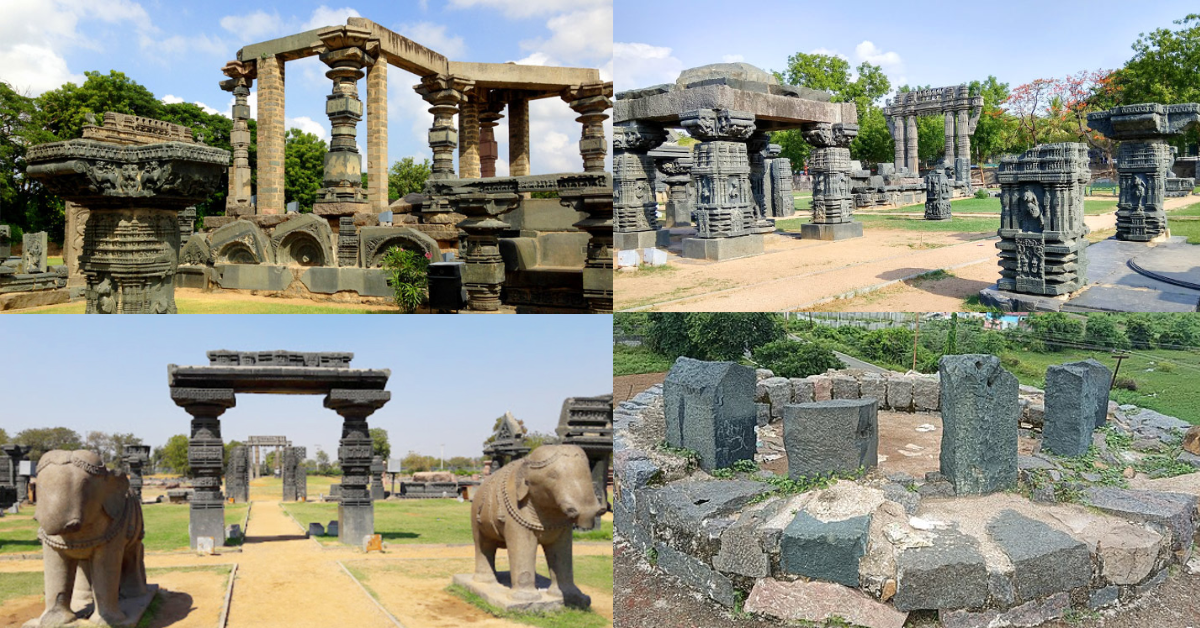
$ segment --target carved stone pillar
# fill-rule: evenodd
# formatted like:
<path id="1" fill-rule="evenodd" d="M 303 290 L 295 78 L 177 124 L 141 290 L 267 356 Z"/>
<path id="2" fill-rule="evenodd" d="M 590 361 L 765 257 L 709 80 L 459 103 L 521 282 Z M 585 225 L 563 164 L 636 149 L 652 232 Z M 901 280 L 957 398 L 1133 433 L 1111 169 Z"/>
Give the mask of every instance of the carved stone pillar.
<path id="1" fill-rule="evenodd" d="M 691 172 L 693 161 L 691 152 L 688 148 L 674 144 L 660 146 L 655 157 L 655 165 L 661 176 L 659 180 L 667 186 L 668 198 L 665 210 L 665 219 L 664 223 L 667 228 L 691 226 L 693 206 L 689 189 L 692 183 Z"/>
<path id="2" fill-rule="evenodd" d="M 460 141 L 459 148 L 459 178 L 466 179 L 480 178 L 480 159 L 479 146 L 480 142 L 479 113 L 479 103 L 477 94 L 471 94 L 460 103 L 458 120 Z"/>
<path id="3" fill-rule="evenodd" d="M 907 167 L 906 152 L 906 126 L 904 118 L 891 116 L 887 120 L 894 139 L 894 163 L 897 170 L 902 169 Z"/>
<path id="4" fill-rule="evenodd" d="M 657 219 L 657 204 L 651 179 L 654 168 L 653 159 L 647 154 L 665 141 L 667 134 L 661 126 L 641 121 L 620 123 L 614 127 L 614 173 L 613 196 L 615 216 L 615 245 L 618 250 L 637 250 L 654 247 L 656 243 Z"/>
<path id="5" fill-rule="evenodd" d="M 373 64 L 369 67 L 367 79 L 367 142 L 368 164 L 368 197 L 372 212 L 379 213 L 387 210 L 389 205 L 388 182 L 388 144 L 387 59 L 382 55 L 377 55 Z"/>
<path id="6" fill-rule="evenodd" d="M 944 155 L 944 163 L 949 165 L 954 163 L 955 147 L 955 111 L 946 111 L 944 114 L 944 140 L 945 144 Z"/>
<path id="7" fill-rule="evenodd" d="M 138 445 L 125 445 L 122 450 L 122 459 L 127 470 L 131 489 L 135 492 L 140 500 L 142 496 L 143 478 L 143 469 L 145 464 L 149 462 L 150 450 L 150 446 Z"/>
<path id="8" fill-rule="evenodd" d="M 367 418 L 390 400 L 390 391 L 372 390 L 332 389 L 326 397 L 324 403 L 325 407 L 336 411 L 343 419 L 342 435 L 339 445 L 338 457 L 343 471 L 339 504 L 339 541 L 349 545 L 360 545 L 364 537 L 374 534 L 373 506 L 369 488 L 370 480 L 369 476 L 373 450 Z"/>
<path id="9" fill-rule="evenodd" d="M 917 119 L 916 115 L 908 115 L 905 120 L 906 126 L 906 164 L 914 177 L 919 175 L 919 149 Z"/>
<path id="10" fill-rule="evenodd" d="M 256 170 L 257 174 L 257 213 L 262 214 L 282 214 L 285 210 L 285 137 L 286 129 L 285 106 L 285 67 L 283 59 L 273 56 L 256 60 L 259 82 L 257 103 L 258 109 Z"/>
<path id="11" fill-rule="evenodd" d="M 560 204 L 588 214 L 586 218 L 573 226 L 590 234 L 583 274 L 583 292 L 592 313 L 611 314 L 613 309 L 613 199 L 611 178 L 606 185 L 590 185 L 576 188 L 560 189 Z"/>
<path id="12" fill-rule="evenodd" d="M 774 231 L 774 224 L 765 218 L 774 214 L 770 192 L 770 182 L 766 180 L 768 175 L 767 153 L 770 137 L 768 133 L 757 131 L 749 139 L 747 143 L 748 156 L 750 167 L 750 182 L 754 199 L 755 221 L 751 231 L 758 233 L 768 233 Z"/>
<path id="13" fill-rule="evenodd" d="M 358 96 L 357 81 L 366 76 L 362 68 L 374 66 L 375 59 L 369 51 L 369 44 L 379 45 L 369 41 L 370 30 L 353 26 L 339 26 L 326 29 L 319 33 L 324 49 L 319 58 L 330 68 L 325 75 L 333 81 L 332 95 L 327 96 L 326 111 L 332 124 L 330 147 L 324 158 L 323 187 L 318 193 L 313 212 L 323 216 L 341 216 L 368 211 L 367 195 L 362 188 L 362 164 L 356 141 L 356 127 L 363 115 L 363 105 Z"/>
<path id="14" fill-rule="evenodd" d="M 476 192 L 449 197 L 449 201 L 454 211 L 466 215 L 467 219 L 458 225 L 467 235 L 464 256 L 463 282 L 468 294 L 468 306 L 470 310 L 485 311 L 497 311 L 501 303 L 501 291 L 505 277 L 504 263 L 499 251 L 499 234 L 510 226 L 499 218 L 519 206 L 522 197 L 518 194 L 509 192 L 489 194 Z"/>
<path id="15" fill-rule="evenodd" d="M 579 144 L 585 172 L 605 172 L 604 162 L 608 147 L 608 142 L 604 133 L 603 122 L 609 117 L 605 112 L 612 107 L 613 84 L 609 82 L 576 86 L 563 90 L 562 97 L 579 116 L 576 120 L 582 124 L 582 136 Z"/>
<path id="16" fill-rule="evenodd" d="M 694 163 L 692 175 L 696 183 L 698 197 L 696 207 L 698 237 L 684 239 L 684 257 L 720 260 L 762 253 L 762 236 L 757 232 L 754 200 L 750 177 L 751 170 L 747 142 L 755 132 L 754 115 L 747 112 L 724 110 L 702 109 L 683 113 L 680 117 L 681 124 L 692 136 L 701 142 L 694 147 Z"/>
<path id="17" fill-rule="evenodd" d="M 435 117 L 429 133 L 429 142 L 433 155 L 431 179 L 446 179 L 455 178 L 454 163 L 454 151 L 458 143 L 458 132 L 453 123 L 453 117 L 458 111 L 459 104 L 465 97 L 464 92 L 473 86 L 473 82 L 449 75 L 432 75 L 423 78 L 421 83 L 413 88 L 431 105 L 430 111 Z"/>
<path id="18" fill-rule="evenodd" d="M 496 177 L 495 165 L 498 158 L 498 143 L 495 138 L 494 129 L 503 115 L 504 103 L 497 98 L 495 94 L 491 93 L 486 101 L 481 103 L 481 107 L 479 111 L 479 133 L 480 137 L 479 146 L 480 171 L 481 177 Z"/>
<path id="19" fill-rule="evenodd" d="M 768 175 L 772 183 L 771 189 L 775 199 L 772 204 L 775 218 L 786 218 L 792 216 L 795 212 L 795 207 L 793 193 L 793 175 L 790 160 L 781 157 L 782 147 L 771 143 L 768 147 L 768 154 L 770 165 L 770 171 Z"/>
<path id="20" fill-rule="evenodd" d="M 508 103 L 509 127 L 509 168 L 510 176 L 526 176 L 530 174 L 529 105 L 529 101 L 518 92 L 514 92 Z"/>
<path id="21" fill-rule="evenodd" d="M 248 105 L 249 90 L 257 73 L 257 65 L 253 62 L 229 61 L 221 71 L 230 78 L 220 83 L 221 89 L 233 93 L 236 101 L 232 108 L 233 124 L 230 138 L 233 151 L 233 162 L 229 171 L 229 187 L 226 205 L 226 216 L 253 215 L 254 209 L 251 203 L 251 171 L 249 161 L 250 134 L 247 121 L 250 116 L 250 109 Z"/>
<path id="22" fill-rule="evenodd" d="M 968 120 L 968 115 L 969 109 L 965 108 L 957 110 L 957 135 L 958 151 L 956 157 L 966 159 L 969 163 L 971 158 L 970 147 L 970 130 Z"/>
<path id="23" fill-rule="evenodd" d="M 233 389 L 183 388 L 171 388 L 171 399 L 192 416 L 188 453 L 188 462 L 192 471 L 194 492 L 190 504 L 190 521 L 189 525 L 190 547 L 195 550 L 199 537 L 212 537 L 216 547 L 223 545 L 225 540 L 224 505 L 221 484 L 224 451 L 219 418 L 226 410 L 237 403 Z"/>
<path id="24" fill-rule="evenodd" d="M 858 132 L 858 126 L 849 124 L 812 123 L 801 126 L 804 139 L 815 148 L 810 155 L 809 170 L 813 180 L 812 221 L 801 227 L 801 238 L 836 240 L 863 236 L 862 223 L 852 221 L 853 201 L 850 192 L 850 143 Z"/>

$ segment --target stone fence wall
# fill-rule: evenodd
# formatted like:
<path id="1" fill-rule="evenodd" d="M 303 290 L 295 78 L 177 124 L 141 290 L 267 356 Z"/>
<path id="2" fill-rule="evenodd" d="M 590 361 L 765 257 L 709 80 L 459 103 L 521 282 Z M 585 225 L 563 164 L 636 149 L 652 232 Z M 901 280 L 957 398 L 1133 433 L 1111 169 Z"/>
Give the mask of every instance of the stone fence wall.
<path id="1" fill-rule="evenodd" d="M 831 370 L 824 374 L 800 378 L 775 377 L 768 369 L 759 369 L 755 399 L 758 404 L 760 425 L 782 419 L 784 405 L 839 399 L 875 398 L 879 402 L 878 409 L 911 412 L 940 410 L 940 380 L 938 374 L 926 375 L 913 372 L 905 373 L 871 373 L 855 369 Z"/>

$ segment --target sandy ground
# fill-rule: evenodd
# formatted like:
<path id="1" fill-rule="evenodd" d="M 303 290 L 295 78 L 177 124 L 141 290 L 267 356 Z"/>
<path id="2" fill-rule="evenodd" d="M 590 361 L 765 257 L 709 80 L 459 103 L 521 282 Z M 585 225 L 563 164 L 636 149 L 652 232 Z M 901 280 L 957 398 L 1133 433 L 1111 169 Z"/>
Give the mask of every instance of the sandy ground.
<path id="1" fill-rule="evenodd" d="M 811 241 L 780 233 L 766 235 L 766 254 L 718 263 L 670 256 L 668 270 L 616 273 L 616 309 L 666 311 L 777 311 L 800 310 L 851 311 L 961 311 L 965 298 L 994 283 L 1000 277 L 994 238 L 984 234 L 949 233 L 869 228 L 863 238 L 839 242 Z M 1093 233 L 1115 229 L 1115 212 L 1085 217 Z M 939 280 L 916 280 L 880 285 L 938 269 L 947 269 L 955 276 Z M 1197 202 L 1195 197 L 1167 199 L 1168 211 Z M 870 291 L 862 296 L 848 296 L 856 291 Z"/>
<path id="2" fill-rule="evenodd" d="M 298 298 L 287 298 L 258 296 L 242 292 L 224 291 L 207 292 L 199 289 L 177 288 L 175 297 L 195 304 L 204 305 L 227 303 L 254 303 L 269 305 L 315 306 L 356 311 L 367 310 L 375 312 L 396 312 L 395 305 L 370 305 Z M 23 313 L 52 313 L 61 310 L 79 307 L 77 303 L 66 304 L 18 310 Z"/>
<path id="3" fill-rule="evenodd" d="M 630 399 L 653 385 L 662 383 L 665 379 L 666 372 L 613 377 L 614 404 Z"/>

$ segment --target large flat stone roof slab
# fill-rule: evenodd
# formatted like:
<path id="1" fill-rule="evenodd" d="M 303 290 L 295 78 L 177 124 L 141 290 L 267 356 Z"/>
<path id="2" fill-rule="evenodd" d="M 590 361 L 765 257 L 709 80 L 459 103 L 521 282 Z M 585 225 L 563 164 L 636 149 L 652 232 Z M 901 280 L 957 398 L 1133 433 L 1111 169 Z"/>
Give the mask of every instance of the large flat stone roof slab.
<path id="1" fill-rule="evenodd" d="M 671 125 L 678 125 L 681 113 L 701 109 L 722 109 L 754 113 L 756 130 L 773 131 L 799 127 L 803 123 L 819 122 L 856 124 L 858 119 L 854 103 L 836 103 L 737 89 L 727 85 L 715 84 L 667 91 L 645 90 L 646 95 L 614 101 L 614 123 L 636 120 L 646 120 Z"/>
<path id="2" fill-rule="evenodd" d="M 205 366 L 188 366 L 168 365 L 169 386 L 173 388 L 203 388 L 230 389 L 235 393 L 304 394 L 326 394 L 332 389 L 383 390 L 390 375 L 390 369 L 366 369 L 348 368 L 353 353 L 251 352 L 209 351 L 210 364 Z"/>

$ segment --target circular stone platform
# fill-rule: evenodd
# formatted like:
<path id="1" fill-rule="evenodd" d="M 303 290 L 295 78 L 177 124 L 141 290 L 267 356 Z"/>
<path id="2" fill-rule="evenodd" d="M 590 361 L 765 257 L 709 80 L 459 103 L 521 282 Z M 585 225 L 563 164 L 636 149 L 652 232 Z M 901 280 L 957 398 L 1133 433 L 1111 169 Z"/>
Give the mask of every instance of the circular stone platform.
<path id="1" fill-rule="evenodd" d="M 1143 254 L 1130 259 L 1127 263 L 1132 270 L 1144 276 L 1183 288 L 1200 292 L 1200 246 L 1172 241 L 1154 248 Z"/>

